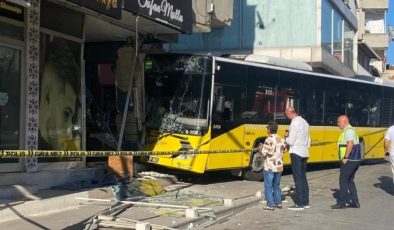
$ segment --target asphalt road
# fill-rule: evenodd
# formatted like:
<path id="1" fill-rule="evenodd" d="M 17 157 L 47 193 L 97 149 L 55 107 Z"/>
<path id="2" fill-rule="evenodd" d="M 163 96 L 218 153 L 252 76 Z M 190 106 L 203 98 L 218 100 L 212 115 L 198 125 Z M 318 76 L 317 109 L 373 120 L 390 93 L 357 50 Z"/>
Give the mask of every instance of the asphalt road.
<path id="1" fill-rule="evenodd" d="M 238 213 L 233 214 L 200 226 L 196 229 L 208 229 L 212 230 L 217 229 L 224 230 L 247 229 L 285 229 L 294 230 L 317 229 L 321 230 L 326 229 L 345 229 L 349 230 L 354 229 L 394 229 L 393 212 L 394 214 L 394 187 L 389 163 L 383 162 L 383 163 L 363 165 L 356 174 L 356 180 L 361 207 L 360 209 L 352 209 L 334 210 L 329 207 L 336 203 L 335 196 L 337 196 L 339 169 L 335 167 L 325 165 L 325 170 L 312 170 L 308 175 L 311 199 L 311 208 L 301 211 L 291 211 L 286 208 L 293 204 L 292 198 L 288 197 L 283 209 L 275 209 L 275 211 L 267 211 L 262 209 L 263 205 L 261 204 L 248 208 Z M 288 182 L 291 175 L 284 175 L 283 180 Z"/>
<path id="2" fill-rule="evenodd" d="M 307 175 L 309 181 L 311 208 L 303 211 L 291 211 L 286 208 L 294 203 L 290 196 L 286 196 L 287 202 L 284 203 L 284 208 L 273 211 L 264 211 L 261 204 L 256 203 L 247 209 L 240 209 L 235 206 L 233 211 L 217 217 L 217 219 L 193 225 L 193 229 L 223 230 L 254 229 L 289 229 L 294 230 L 303 229 L 348 229 L 394 229 L 393 215 L 394 211 L 394 186 L 392 182 L 392 175 L 389 164 L 385 162 L 381 163 L 364 165 L 360 168 L 356 176 L 356 182 L 360 199 L 361 209 L 332 210 L 329 206 L 336 202 L 335 197 L 337 193 L 339 170 L 337 164 L 314 165 L 309 167 Z M 83 229 L 86 222 L 90 217 L 106 208 L 105 206 L 79 206 L 68 210 L 47 215 L 24 217 L 14 221 L 0 222 L 0 229 Z M 215 173 L 202 176 L 184 177 L 180 179 L 194 184 L 186 189 L 193 192 L 225 197 L 240 198 L 254 194 L 263 188 L 262 182 L 244 181 L 224 173 Z M 282 177 L 282 186 L 293 184 L 292 176 L 288 170 Z M 159 218 L 155 222 L 167 226 L 166 221 Z"/>

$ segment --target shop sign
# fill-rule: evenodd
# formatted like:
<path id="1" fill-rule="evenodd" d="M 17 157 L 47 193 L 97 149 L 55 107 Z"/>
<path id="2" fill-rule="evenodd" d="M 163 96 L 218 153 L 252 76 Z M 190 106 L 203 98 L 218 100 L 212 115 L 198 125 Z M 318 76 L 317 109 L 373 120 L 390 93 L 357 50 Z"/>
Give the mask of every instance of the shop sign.
<path id="1" fill-rule="evenodd" d="M 95 11 L 117 19 L 121 19 L 122 1 L 124 0 L 69 0 L 67 1 L 72 2 L 84 7 L 91 9 Z"/>
<path id="2" fill-rule="evenodd" d="M 124 9 L 133 13 L 144 17 L 154 21 L 168 26 L 179 31 L 186 33 L 192 33 L 192 0 L 124 0 Z"/>
<path id="3" fill-rule="evenodd" d="M 0 0 L 0 15 L 6 17 L 21 21 L 24 21 L 24 7 L 22 6 L 17 5 L 4 0 Z"/>

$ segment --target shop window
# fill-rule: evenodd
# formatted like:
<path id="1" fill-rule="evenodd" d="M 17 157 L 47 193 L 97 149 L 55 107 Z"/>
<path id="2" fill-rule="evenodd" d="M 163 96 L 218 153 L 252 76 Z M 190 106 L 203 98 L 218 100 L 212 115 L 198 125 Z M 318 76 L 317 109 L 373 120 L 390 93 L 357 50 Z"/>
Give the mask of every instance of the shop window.
<path id="1" fill-rule="evenodd" d="M 20 129 L 19 125 L 20 119 L 20 87 L 21 65 L 21 52 L 20 50 L 4 46 L 0 44 L 0 148 L 5 149 L 19 149 L 19 141 Z"/>
<path id="2" fill-rule="evenodd" d="M 87 150 L 115 150 L 117 147 L 117 134 L 118 132 L 116 122 L 116 116 L 117 112 L 116 105 L 117 98 L 116 97 L 115 74 L 115 64 L 107 63 L 108 64 L 87 63 L 85 71 L 86 75 L 86 122 L 87 129 L 86 138 Z"/>
<path id="3" fill-rule="evenodd" d="M 81 83 L 80 56 L 81 44 L 50 35 L 42 34 L 40 40 L 40 59 L 41 63 L 40 70 L 40 97 L 39 120 L 39 138 L 38 149 L 63 150 L 81 150 L 81 118 Z"/>

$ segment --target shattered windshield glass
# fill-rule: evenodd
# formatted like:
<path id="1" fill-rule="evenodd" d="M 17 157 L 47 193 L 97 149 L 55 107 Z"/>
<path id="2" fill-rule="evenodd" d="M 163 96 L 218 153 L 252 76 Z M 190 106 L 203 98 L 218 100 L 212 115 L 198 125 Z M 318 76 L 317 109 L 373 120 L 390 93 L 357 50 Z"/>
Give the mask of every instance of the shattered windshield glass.
<path id="1" fill-rule="evenodd" d="M 160 128 L 160 132 L 180 133 L 184 134 L 201 135 L 206 132 L 208 125 L 209 100 L 211 89 L 211 63 L 207 57 L 197 56 L 185 56 L 177 58 L 174 69 L 180 76 L 178 74 L 178 82 L 169 103 L 169 107 L 161 121 Z"/>

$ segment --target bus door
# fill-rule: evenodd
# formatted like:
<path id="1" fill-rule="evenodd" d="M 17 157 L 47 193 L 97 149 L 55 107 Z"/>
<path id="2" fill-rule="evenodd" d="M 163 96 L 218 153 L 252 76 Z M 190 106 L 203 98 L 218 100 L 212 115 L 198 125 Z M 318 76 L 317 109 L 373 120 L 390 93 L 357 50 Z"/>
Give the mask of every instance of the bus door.
<path id="1" fill-rule="evenodd" d="M 212 115 L 212 138 L 210 146 L 210 150 L 231 150 L 244 148 L 244 126 L 242 125 L 241 116 L 242 112 L 246 111 L 246 87 L 220 84 L 215 84 L 214 93 L 214 101 Z M 245 157 L 243 152 L 238 152 L 234 153 L 220 153 L 210 154 L 208 158 L 207 167 L 208 170 L 213 169 L 219 169 L 241 167 L 243 158 Z"/>

